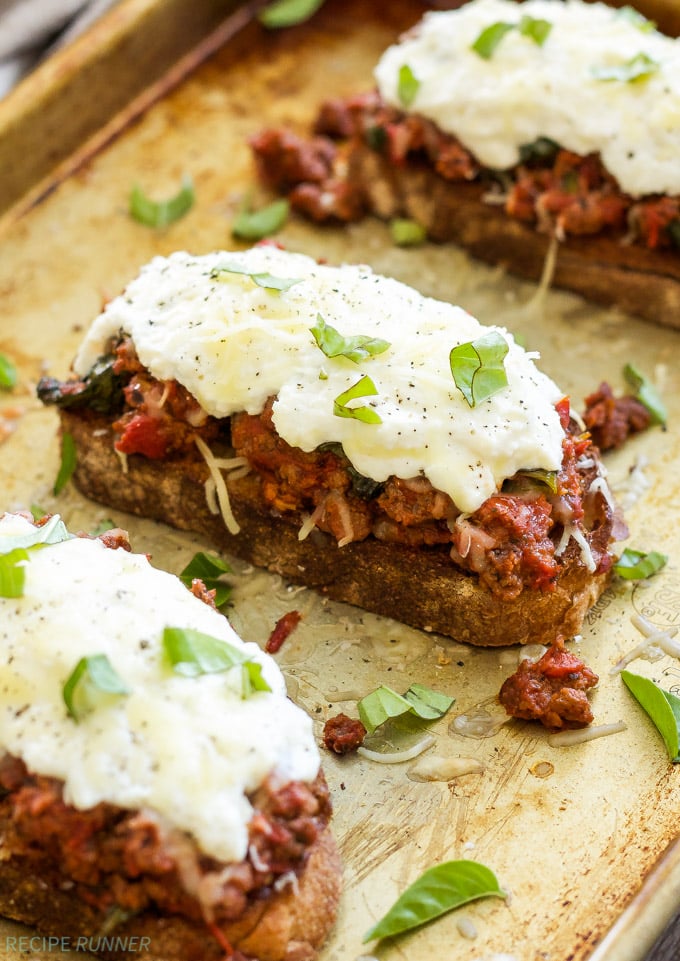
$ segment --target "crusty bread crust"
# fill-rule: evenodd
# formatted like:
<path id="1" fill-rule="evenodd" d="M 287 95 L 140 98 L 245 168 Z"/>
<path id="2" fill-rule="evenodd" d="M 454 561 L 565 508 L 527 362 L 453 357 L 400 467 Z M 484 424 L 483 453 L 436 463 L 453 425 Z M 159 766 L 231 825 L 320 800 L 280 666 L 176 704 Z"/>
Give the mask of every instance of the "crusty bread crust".
<path id="1" fill-rule="evenodd" d="M 506 215 L 502 207 L 485 203 L 482 198 L 488 188 L 480 183 L 446 181 L 423 162 L 409 160 L 397 166 L 357 139 L 348 144 L 348 181 L 362 188 L 371 212 L 384 219 L 400 216 L 412 218 L 424 226 L 430 238 L 436 241 L 453 241 L 483 261 L 504 266 L 509 272 L 537 281 L 542 274 L 550 242 L 548 234 L 538 232 L 536 227 Z M 675 328 L 680 327 L 680 252 L 671 250 L 650 250 L 641 245 L 624 244 L 620 235 L 570 236 L 558 245 L 553 283 L 555 287 L 573 291 L 596 303 L 613 306 L 653 322 Z"/>
<path id="2" fill-rule="evenodd" d="M 274 518 L 262 507 L 256 475 L 227 479 L 231 505 L 241 529 L 237 536 L 229 533 L 221 517 L 210 513 L 205 496 L 206 465 L 198 456 L 159 462 L 136 455 L 128 457 L 126 473 L 113 447 L 114 436 L 107 418 L 88 412 L 61 410 L 62 428 L 73 436 L 77 450 L 76 485 L 87 496 L 106 505 L 203 535 L 209 544 L 331 597 L 420 628 L 483 647 L 533 643 L 550 644 L 559 634 L 568 637 L 579 633 L 586 613 L 603 591 L 610 577 L 606 574 L 593 575 L 585 568 L 573 543 L 564 556 L 564 568 L 552 592 L 524 590 L 514 601 L 503 601 L 481 586 L 476 576 L 456 568 L 446 551 L 387 543 L 371 538 L 339 548 L 334 538 L 316 529 L 303 541 L 298 540 L 299 518 Z"/>
<path id="3" fill-rule="evenodd" d="M 341 885 L 341 863 L 331 831 L 326 829 L 311 848 L 310 856 L 296 884 L 250 907 L 241 920 L 221 927 L 225 938 L 234 948 L 259 961 L 314 961 L 335 920 Z M 96 948 L 98 938 L 103 938 L 101 915 L 71 892 L 46 883 L 45 879 L 27 871 L 25 861 L 17 857 L 2 861 L 0 876 L 0 914 L 29 925 L 44 934 L 68 940 L 72 948 L 80 947 Z M 132 955 L 140 961 L 224 961 L 225 951 L 204 925 L 176 916 L 159 916 L 146 912 L 120 924 L 108 934 L 109 947 L 100 947 L 96 954 L 112 961 L 122 961 Z M 112 944 L 118 938 L 118 951 Z"/>

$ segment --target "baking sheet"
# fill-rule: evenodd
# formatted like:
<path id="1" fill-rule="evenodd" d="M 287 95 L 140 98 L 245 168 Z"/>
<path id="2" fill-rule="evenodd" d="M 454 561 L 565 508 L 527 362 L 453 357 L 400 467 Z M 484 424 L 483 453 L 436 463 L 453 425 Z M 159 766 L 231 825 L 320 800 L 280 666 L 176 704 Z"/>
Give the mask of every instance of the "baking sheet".
<path id="1" fill-rule="evenodd" d="M 657 734 L 609 669 L 640 638 L 629 619 L 636 610 L 657 625 L 680 623 L 677 517 L 680 395 L 676 363 L 680 336 L 557 293 L 536 299 L 534 289 L 474 263 L 450 246 L 395 250 L 383 225 L 368 222 L 345 230 L 320 230 L 292 220 L 277 238 L 289 248 L 336 261 L 364 261 L 433 295 L 460 303 L 488 323 L 504 323 L 542 354 L 541 366 L 572 396 L 575 405 L 605 377 L 619 390 L 623 364 L 632 360 L 656 380 L 669 406 L 669 430 L 650 430 L 607 461 L 612 486 L 627 503 L 632 547 L 665 551 L 671 558 L 665 571 L 645 585 L 614 584 L 592 611 L 576 649 L 602 677 L 593 701 L 597 724 L 624 720 L 626 732 L 569 749 L 551 748 L 543 731 L 522 722 L 507 722 L 491 738 L 464 738 L 450 726 L 456 715 L 497 711 L 494 695 L 517 663 L 517 650 L 483 652 L 339 605 L 235 563 L 233 625 L 247 638 L 264 643 L 277 618 L 290 608 L 303 612 L 303 621 L 276 657 L 289 679 L 290 695 L 314 717 L 318 734 L 325 720 L 383 682 L 399 690 L 420 681 L 457 697 L 449 716 L 435 725 L 433 755 L 476 758 L 482 770 L 445 783 L 419 783 L 408 778 L 409 765 L 379 766 L 358 758 L 323 757 L 335 804 L 335 830 L 345 862 L 345 891 L 338 923 L 321 961 L 351 961 L 369 953 L 380 959 L 487 961 L 639 961 L 677 903 L 680 874 L 677 833 L 679 767 L 669 765 Z M 302 28 L 268 35 L 253 25 L 30 212 L 6 226 L 0 246 L 0 351 L 18 360 L 21 382 L 12 395 L 0 397 L 0 492 L 2 509 L 26 508 L 32 504 L 61 512 L 71 527 L 90 529 L 107 516 L 130 531 L 134 549 L 151 551 L 156 565 L 178 572 L 199 546 L 193 538 L 92 505 L 70 487 L 56 500 L 50 491 L 58 468 L 55 413 L 33 400 L 34 383 L 43 371 L 63 376 L 90 320 L 152 255 L 184 248 L 196 253 L 234 246 L 229 223 L 248 192 L 259 202 L 246 137 L 270 123 L 304 125 L 323 96 L 367 88 L 378 52 L 417 17 L 422 5 L 405 0 L 377 5 L 329 0 L 319 16 Z M 362 947 L 361 935 L 425 868 L 449 858 L 476 858 L 493 869 L 510 898 L 478 902 L 396 942 Z M 127 196 L 134 181 L 161 198 L 174 192 L 184 172 L 194 177 L 198 201 L 187 217 L 159 233 L 140 226 L 127 215 Z M 636 660 L 632 668 L 678 690 L 680 663 L 667 659 L 652 664 Z M 7 936 L 0 926 L 0 958 L 17 958 Z M 477 938 L 462 935 L 460 917 L 471 920 Z"/>

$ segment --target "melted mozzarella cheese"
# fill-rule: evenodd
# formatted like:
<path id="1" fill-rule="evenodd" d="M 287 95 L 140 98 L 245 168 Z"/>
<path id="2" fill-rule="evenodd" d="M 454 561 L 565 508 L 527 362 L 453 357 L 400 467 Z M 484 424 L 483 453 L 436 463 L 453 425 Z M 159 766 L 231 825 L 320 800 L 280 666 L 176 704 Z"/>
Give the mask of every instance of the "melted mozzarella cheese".
<path id="1" fill-rule="evenodd" d="M 625 192 L 638 196 L 650 193 L 680 194 L 680 42 L 631 21 L 625 13 L 600 3 L 586 3 L 579 0 L 528 0 L 519 7 L 513 0 L 474 0 L 455 11 L 428 12 L 417 27 L 385 52 L 375 70 L 378 87 L 387 102 L 400 109 L 399 70 L 407 64 L 421 85 L 408 109 L 431 119 L 444 131 L 454 135 L 488 168 L 506 169 L 520 162 L 520 147 L 545 136 L 579 155 L 600 151 L 604 163 Z M 516 29 L 508 31 L 487 60 L 471 48 L 483 30 L 497 23 L 519 24 L 521 16 L 547 20 L 553 27 L 542 46 Z M 602 68 L 622 67 L 642 54 L 658 64 L 658 70 L 635 82 L 596 79 L 595 73 Z"/>
<path id="2" fill-rule="evenodd" d="M 104 801 L 129 809 L 151 809 L 165 825 L 191 834 L 205 853 L 226 861 L 243 859 L 248 847 L 247 825 L 253 812 L 245 793 L 255 791 L 272 771 L 287 779 L 313 781 L 320 765 L 310 719 L 286 698 L 284 681 L 275 662 L 252 643 L 243 643 L 224 617 L 193 596 L 176 577 L 151 567 L 145 556 L 107 548 L 98 540 L 75 538 L 29 551 L 22 598 L 0 598 L 0 746 L 23 760 L 31 771 L 63 780 L 65 801 L 82 810 Z M 192 628 L 228 642 L 262 665 L 262 673 L 272 690 L 240 699 L 234 670 L 191 678 L 178 675 L 164 662 L 161 643 L 165 626 Z M 96 708 L 77 723 L 67 715 L 61 689 L 81 657 L 104 653 L 132 693 Z M 35 529 L 21 517 L 8 515 L 0 519 L 0 553 L 10 537 Z"/>
<path id="3" fill-rule="evenodd" d="M 339 442 L 357 471 L 380 482 L 392 475 L 407 478 L 423 473 L 463 511 L 473 511 L 520 468 L 556 469 L 561 465 L 563 432 L 553 404 L 562 396 L 555 384 L 534 366 L 533 357 L 517 345 L 510 334 L 497 327 L 510 348 L 505 361 L 508 386 L 471 409 L 452 379 L 448 355 L 454 346 L 478 338 L 489 331 L 461 308 L 425 297 L 406 285 L 376 274 L 364 266 L 324 267 L 308 257 L 265 246 L 238 253 L 215 253 L 197 258 L 181 252 L 151 261 L 121 296 L 111 302 L 93 325 L 75 361 L 75 370 L 83 376 L 119 329 L 131 335 L 142 363 L 159 379 L 176 378 L 208 412 L 220 418 L 242 410 L 259 414 L 269 396 L 277 395 L 273 421 L 280 435 L 290 444 L 309 452 L 325 442 Z M 389 341 L 389 349 L 358 364 L 343 357 L 327 358 L 309 332 L 320 316 L 343 335 L 368 335 Z M 349 407 L 368 406 L 382 419 L 378 425 L 334 414 L 334 401 L 366 375 L 372 379 L 377 394 L 350 402 Z M 211 277 L 214 267 L 227 262 L 249 271 L 300 281 L 285 291 L 266 290 L 244 274 L 226 273 Z"/>

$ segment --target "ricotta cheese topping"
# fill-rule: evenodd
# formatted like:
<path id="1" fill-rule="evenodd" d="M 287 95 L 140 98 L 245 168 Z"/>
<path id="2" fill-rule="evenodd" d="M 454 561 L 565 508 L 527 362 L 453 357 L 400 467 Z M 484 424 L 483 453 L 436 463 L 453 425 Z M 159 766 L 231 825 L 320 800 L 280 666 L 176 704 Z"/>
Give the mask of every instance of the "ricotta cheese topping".
<path id="1" fill-rule="evenodd" d="M 393 475 L 406 479 L 423 473 L 463 511 L 473 511 L 521 468 L 557 469 L 561 465 L 563 432 L 554 405 L 562 395 L 554 383 L 534 366 L 534 355 L 525 352 L 505 329 L 484 327 L 462 308 L 426 297 L 406 285 L 375 273 L 365 266 L 325 266 L 304 255 L 288 253 L 266 245 L 241 252 L 218 252 L 196 258 L 182 252 L 152 260 L 121 296 L 109 303 L 92 327 L 75 361 L 75 371 L 83 376 L 104 350 L 108 339 L 122 329 L 132 337 L 141 361 L 159 379 L 175 378 L 193 394 L 205 410 L 219 418 L 241 411 L 260 413 L 270 395 L 277 395 L 272 414 L 277 431 L 290 445 L 309 451 L 326 442 L 340 442 L 349 460 L 360 473 L 381 482 Z M 500 332 L 510 348 L 504 362 L 509 385 L 475 407 L 470 407 L 453 380 L 448 357 L 453 347 L 476 339 L 493 329 Z M 358 364 L 344 357 L 329 358 L 319 349 L 310 330 L 320 318 L 344 335 L 367 335 L 389 341 L 389 349 Z M 347 403 L 348 407 L 369 406 L 381 423 L 367 423 L 334 413 L 334 402 L 367 375 L 377 393 Z M 298 282 L 283 291 L 265 288 L 245 274 L 213 271 L 224 263 L 250 272 Z"/>
<path id="2" fill-rule="evenodd" d="M 624 191 L 634 196 L 655 193 L 679 194 L 680 186 L 680 41 L 660 34 L 648 22 L 636 23 L 626 12 L 598 3 L 586 3 L 579 0 L 528 0 L 519 6 L 512 0 L 474 0 L 453 11 L 428 12 L 417 27 L 384 53 L 374 72 L 378 86 L 388 104 L 404 109 L 399 97 L 399 69 L 406 64 L 420 84 L 408 110 L 432 119 L 442 130 L 456 136 L 487 168 L 506 169 L 519 163 L 519 148 L 544 136 L 577 153 L 599 152 L 605 165 Z M 518 29 L 509 30 L 487 59 L 471 49 L 483 30 L 497 23 L 518 24 L 523 16 L 547 21 L 553 26 L 542 45 Z M 657 66 L 648 76 L 629 83 L 624 79 L 602 80 L 596 76 L 603 68 L 623 68 L 638 57 L 648 58 Z"/>
<path id="3" fill-rule="evenodd" d="M 224 861 L 241 860 L 247 853 L 247 826 L 253 811 L 245 793 L 254 791 L 272 771 L 287 779 L 313 781 L 320 765 L 310 719 L 286 697 L 284 680 L 275 662 L 252 643 L 244 643 L 232 630 L 226 618 L 193 596 L 176 577 L 152 567 L 145 556 L 107 548 L 98 540 L 75 538 L 30 550 L 25 566 L 25 587 L 21 598 L 0 598 L 0 746 L 23 760 L 31 771 L 64 780 L 65 801 L 82 810 L 104 801 L 129 809 L 153 810 L 165 825 L 190 833 L 204 852 Z M 196 629 L 246 651 L 248 658 L 261 664 L 263 676 L 271 688 L 242 699 L 235 683 L 239 669 L 187 678 L 174 673 L 164 659 L 161 642 L 165 626 Z M 77 723 L 68 715 L 61 690 L 81 657 L 104 653 L 131 692 L 96 708 Z M 0 517 L 0 554 L 6 551 L 12 537 L 35 529 L 19 515 Z"/>

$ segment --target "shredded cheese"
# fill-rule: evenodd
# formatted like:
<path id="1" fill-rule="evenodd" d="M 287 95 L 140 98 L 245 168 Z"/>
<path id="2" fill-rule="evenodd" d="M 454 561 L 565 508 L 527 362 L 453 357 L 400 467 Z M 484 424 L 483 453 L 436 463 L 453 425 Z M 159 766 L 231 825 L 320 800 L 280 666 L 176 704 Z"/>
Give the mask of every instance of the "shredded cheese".
<path id="1" fill-rule="evenodd" d="M 628 726 L 622 721 L 612 723 L 589 727 L 581 729 L 564 731 L 551 735 L 548 739 L 548 744 L 552 747 L 564 747 L 589 741 L 625 731 Z"/>
<path id="2" fill-rule="evenodd" d="M 234 516 L 231 506 L 227 486 L 216 459 L 207 444 L 199 437 L 195 437 L 196 446 L 203 457 L 210 472 L 211 478 L 214 484 L 221 515 L 228 531 L 234 535 L 239 533 L 240 527 Z M 206 487 L 206 497 L 209 509 L 211 509 L 211 501 Z"/>

